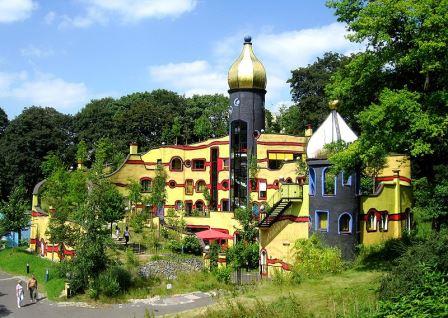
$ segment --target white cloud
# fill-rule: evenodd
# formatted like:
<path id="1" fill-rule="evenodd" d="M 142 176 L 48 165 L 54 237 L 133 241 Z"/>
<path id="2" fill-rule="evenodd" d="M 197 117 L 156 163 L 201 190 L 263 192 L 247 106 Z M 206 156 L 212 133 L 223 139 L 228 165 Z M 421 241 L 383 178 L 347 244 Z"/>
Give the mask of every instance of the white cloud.
<path id="1" fill-rule="evenodd" d="M 37 8 L 37 4 L 31 0 L 0 0 L 0 23 L 10 23 L 27 19 L 31 14 L 33 10 Z"/>
<path id="2" fill-rule="evenodd" d="M 56 13 L 52 11 L 51 11 L 47 13 L 44 18 L 44 22 L 49 25 L 53 24 L 54 21 L 56 17 Z"/>
<path id="3" fill-rule="evenodd" d="M 95 24 L 106 24 L 109 20 L 118 18 L 121 22 L 128 23 L 138 22 L 138 21 L 149 18 L 156 18 L 177 17 L 185 13 L 192 11 L 197 5 L 197 0 L 108 0 L 85 0 L 86 12 L 84 15 L 72 17 L 65 15 L 61 16 L 62 20 L 60 27 L 70 27 L 85 28 Z"/>
<path id="4" fill-rule="evenodd" d="M 359 51 L 362 45 L 351 43 L 345 37 L 347 33 L 345 25 L 338 23 L 333 23 L 322 27 L 289 31 L 276 33 L 269 29 L 254 33 L 253 40 L 254 52 L 263 63 L 267 72 L 267 89 L 266 104 L 268 108 L 275 111 L 290 98 L 290 87 L 286 82 L 291 76 L 291 70 L 313 63 L 316 59 L 328 51 L 343 53 Z M 151 81 L 157 84 L 163 84 L 168 88 L 189 94 L 194 93 L 225 93 L 227 89 L 227 73 L 230 66 L 238 56 L 242 47 L 243 33 L 239 33 L 216 42 L 213 51 L 212 57 L 210 61 L 201 60 L 184 63 L 170 63 L 163 65 L 150 66 Z"/>
<path id="5" fill-rule="evenodd" d="M 38 58 L 42 58 L 49 57 L 54 55 L 54 51 L 52 49 L 48 48 L 40 48 L 33 45 L 30 45 L 25 48 L 22 48 L 20 51 L 22 56 L 27 57 Z"/>
<path id="6" fill-rule="evenodd" d="M 201 60 L 184 63 L 169 63 L 164 65 L 150 66 L 149 71 L 152 81 L 166 85 L 167 88 L 172 88 L 174 87 L 189 96 L 196 94 L 202 94 L 225 93 L 227 89 L 226 73 L 221 72 L 206 61 Z"/>
<path id="7" fill-rule="evenodd" d="M 89 100 L 89 92 L 85 84 L 81 82 L 69 82 L 50 74 L 38 73 L 31 76 L 25 72 L 13 73 L 0 72 L 0 97 L 4 98 L 13 99 L 32 105 L 45 106 L 53 107 L 61 111 L 70 112 L 77 109 Z"/>

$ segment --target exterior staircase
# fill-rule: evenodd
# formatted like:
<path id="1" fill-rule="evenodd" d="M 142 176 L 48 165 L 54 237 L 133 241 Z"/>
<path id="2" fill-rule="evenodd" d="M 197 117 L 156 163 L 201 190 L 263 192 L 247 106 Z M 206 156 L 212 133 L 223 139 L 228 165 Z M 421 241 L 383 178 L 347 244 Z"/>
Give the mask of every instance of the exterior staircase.
<path id="1" fill-rule="evenodd" d="M 298 184 L 281 183 L 279 188 L 270 198 L 267 203 L 270 208 L 264 213 L 260 213 L 260 221 L 258 225 L 261 228 L 267 228 L 277 221 L 280 216 L 291 206 L 293 202 L 302 202 L 303 195 L 302 190 L 302 186 Z"/>

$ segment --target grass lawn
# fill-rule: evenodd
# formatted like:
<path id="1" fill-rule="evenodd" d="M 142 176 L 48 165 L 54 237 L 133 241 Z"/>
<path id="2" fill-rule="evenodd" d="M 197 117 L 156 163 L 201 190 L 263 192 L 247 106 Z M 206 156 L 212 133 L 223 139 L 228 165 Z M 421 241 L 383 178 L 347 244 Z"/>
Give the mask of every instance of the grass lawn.
<path id="1" fill-rule="evenodd" d="M 245 288 L 240 295 L 224 297 L 215 305 L 209 308 L 204 308 L 182 313 L 181 317 L 262 317 L 269 316 L 270 318 L 281 317 L 362 317 L 376 309 L 377 305 L 377 290 L 379 286 L 379 279 L 382 273 L 374 271 L 361 271 L 349 270 L 337 275 L 327 276 L 318 280 L 308 280 L 299 285 L 277 284 L 272 281 L 266 281 L 252 287 Z"/>
<path id="2" fill-rule="evenodd" d="M 58 264 L 30 253 L 26 252 L 24 248 L 9 248 L 0 251 L 0 270 L 11 274 L 29 277 L 34 273 L 39 285 L 39 292 L 46 292 L 49 299 L 54 299 L 58 298 L 64 288 L 64 280 L 56 276 L 56 271 Z M 45 283 L 45 274 L 47 268 L 49 271 L 49 281 Z M 27 262 L 30 266 L 30 274 L 27 275 L 26 270 L 26 266 Z"/>

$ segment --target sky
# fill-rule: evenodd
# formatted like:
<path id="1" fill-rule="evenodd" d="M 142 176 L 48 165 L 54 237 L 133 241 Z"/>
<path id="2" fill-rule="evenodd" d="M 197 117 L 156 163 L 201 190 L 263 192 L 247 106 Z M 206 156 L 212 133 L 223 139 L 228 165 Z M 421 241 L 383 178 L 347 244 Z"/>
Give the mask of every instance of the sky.
<path id="1" fill-rule="evenodd" d="M 347 54 L 359 50 L 361 46 L 349 42 L 345 25 L 338 23 L 332 9 L 326 8 L 324 0 L 128 0 L 0 0 L 0 105 L 11 119 L 20 114 L 23 109 L 33 105 L 55 107 L 59 112 L 75 114 L 91 100 L 109 96 L 116 98 L 135 92 L 149 91 L 160 88 L 168 89 L 184 95 L 222 93 L 227 95 L 227 75 L 228 69 L 241 52 L 244 35 L 251 35 L 255 54 L 263 63 L 267 72 L 267 84 L 266 107 L 275 112 L 283 105 L 289 104 L 291 99 L 289 86 L 286 82 L 290 76 L 292 70 L 312 63 L 325 52 L 332 51 Z"/>

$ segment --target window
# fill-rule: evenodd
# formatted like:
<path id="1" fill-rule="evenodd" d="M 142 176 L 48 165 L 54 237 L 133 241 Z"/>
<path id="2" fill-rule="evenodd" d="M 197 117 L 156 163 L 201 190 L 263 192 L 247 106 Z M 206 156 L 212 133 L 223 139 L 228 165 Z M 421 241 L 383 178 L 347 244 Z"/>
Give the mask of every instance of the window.
<path id="1" fill-rule="evenodd" d="M 345 213 L 339 216 L 338 229 L 338 233 L 341 234 L 348 234 L 352 233 L 352 219 L 349 213 Z"/>
<path id="2" fill-rule="evenodd" d="M 187 160 L 184 162 L 185 166 L 185 167 L 190 168 L 191 166 L 191 161 L 189 160 Z"/>
<path id="3" fill-rule="evenodd" d="M 257 183 L 257 179 L 252 178 L 249 180 L 250 184 L 250 191 L 253 192 L 257 192 L 258 190 Z"/>
<path id="4" fill-rule="evenodd" d="M 336 187 L 337 177 L 328 167 L 323 170 L 322 177 L 322 184 L 323 192 L 322 190 L 323 195 L 331 196 L 336 194 Z"/>
<path id="5" fill-rule="evenodd" d="M 185 194 L 188 195 L 192 195 L 194 191 L 194 184 L 193 180 L 189 179 L 187 179 L 185 183 Z"/>
<path id="6" fill-rule="evenodd" d="M 370 211 L 367 215 L 366 226 L 366 230 L 370 232 L 371 231 L 376 231 L 376 215 L 375 211 Z"/>
<path id="7" fill-rule="evenodd" d="M 261 200 L 265 200 L 267 196 L 267 185 L 266 180 L 258 180 L 258 184 L 259 198 Z"/>
<path id="8" fill-rule="evenodd" d="M 292 184 L 293 182 L 292 183 L 292 178 L 289 177 L 284 181 L 288 184 Z"/>
<path id="9" fill-rule="evenodd" d="M 388 230 L 388 213 L 384 211 L 385 212 L 381 212 L 381 218 L 379 224 L 379 230 L 384 232 Z"/>
<path id="10" fill-rule="evenodd" d="M 185 201 L 185 211 L 186 215 L 191 215 L 193 209 L 193 205 L 192 201 Z"/>
<path id="11" fill-rule="evenodd" d="M 316 186 L 316 179 L 315 172 L 313 168 L 309 168 L 309 194 L 311 195 L 315 195 Z"/>
<path id="12" fill-rule="evenodd" d="M 230 204 L 228 199 L 222 199 L 221 202 L 221 211 L 230 211 Z"/>
<path id="13" fill-rule="evenodd" d="M 229 170 L 230 160 L 229 158 L 225 158 L 227 159 L 223 159 L 223 170 Z"/>
<path id="14" fill-rule="evenodd" d="M 268 152 L 268 168 L 272 170 L 276 170 L 280 169 L 285 161 L 290 161 L 294 160 L 294 154 L 292 153 L 286 153 Z"/>
<path id="15" fill-rule="evenodd" d="M 192 164 L 192 169 L 195 170 L 205 170 L 205 159 L 193 159 Z"/>
<path id="16" fill-rule="evenodd" d="M 204 212 L 204 202 L 202 200 L 198 200 L 197 202 L 196 200 L 195 206 L 196 210 L 200 212 Z"/>
<path id="17" fill-rule="evenodd" d="M 142 178 L 140 181 L 141 188 L 141 192 L 151 192 L 152 182 L 153 181 L 149 178 Z"/>
<path id="18" fill-rule="evenodd" d="M 170 164 L 170 171 L 182 171 L 183 169 L 182 161 L 181 158 L 177 157 L 175 157 L 171 159 Z"/>
<path id="19" fill-rule="evenodd" d="M 352 184 L 352 174 L 348 173 L 343 171 L 342 174 L 342 185 L 345 186 L 351 186 Z"/>
<path id="20" fill-rule="evenodd" d="M 222 185 L 222 189 L 224 190 L 228 190 L 229 188 L 229 181 L 227 180 L 223 180 L 221 184 Z"/>
<path id="21" fill-rule="evenodd" d="M 328 232 L 328 212 L 326 211 L 316 211 L 315 215 L 316 221 L 316 231 L 319 231 Z"/>
<path id="22" fill-rule="evenodd" d="M 204 180 L 200 180 L 196 182 L 196 192 L 201 193 L 203 193 L 207 187 L 206 182 Z"/>
<path id="23" fill-rule="evenodd" d="M 170 180 L 168 184 L 170 188 L 175 188 L 176 186 L 176 182 L 174 180 Z"/>
<path id="24" fill-rule="evenodd" d="M 175 210 L 182 210 L 183 206 L 183 202 L 180 200 L 176 200 L 175 203 Z"/>

